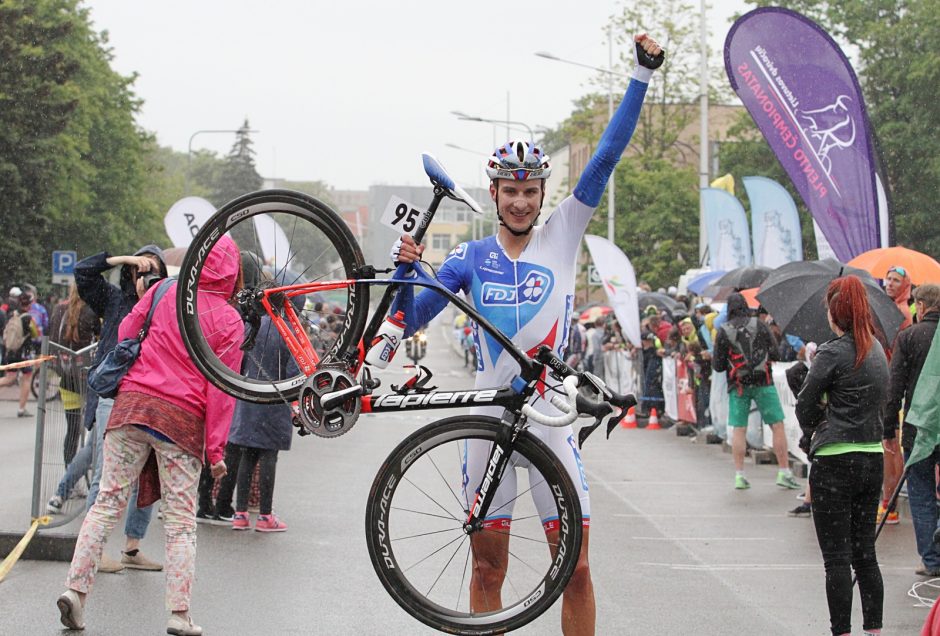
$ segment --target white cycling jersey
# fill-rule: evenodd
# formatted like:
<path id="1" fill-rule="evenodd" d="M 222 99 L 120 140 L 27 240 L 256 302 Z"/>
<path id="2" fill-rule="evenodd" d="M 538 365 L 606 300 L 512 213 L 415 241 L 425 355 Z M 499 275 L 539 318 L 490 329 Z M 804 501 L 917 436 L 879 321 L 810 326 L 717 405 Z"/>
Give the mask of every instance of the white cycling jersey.
<path id="1" fill-rule="evenodd" d="M 461 244 L 452 250 L 438 272 L 438 280 L 451 291 L 464 291 L 477 311 L 522 349 L 532 355 L 544 343 L 563 359 L 573 307 L 576 257 L 584 232 L 595 210 L 570 195 L 553 212 L 546 222 L 532 229 L 530 240 L 518 259 L 513 260 L 506 255 L 496 236 Z M 547 427 L 530 420 L 530 431 L 548 445 L 565 466 L 580 496 L 583 517 L 586 524 L 590 516 L 588 487 L 572 427 Z M 520 372 L 519 365 L 493 337 L 472 324 L 478 363 L 475 387 L 490 388 L 506 385 Z M 478 485 L 484 473 L 490 442 L 469 443 L 465 459 L 465 484 Z M 515 496 L 515 471 L 507 471 L 491 510 L 500 510 L 487 521 L 512 517 L 511 501 Z M 543 493 L 537 488 L 532 492 L 544 524 L 552 524 L 551 497 L 545 486 Z M 538 411 L 552 415 L 561 414 L 549 401 L 551 393 L 541 382 L 532 404 Z M 501 407 L 474 407 L 473 413 L 501 417 Z M 420 294 L 416 301 L 419 307 L 424 299 Z"/>

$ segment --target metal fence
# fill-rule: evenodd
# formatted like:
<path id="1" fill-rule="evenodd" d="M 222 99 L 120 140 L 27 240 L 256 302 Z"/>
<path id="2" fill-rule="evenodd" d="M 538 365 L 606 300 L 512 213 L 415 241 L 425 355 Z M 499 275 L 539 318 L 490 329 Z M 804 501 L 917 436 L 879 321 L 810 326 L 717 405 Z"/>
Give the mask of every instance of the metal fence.
<path id="1" fill-rule="evenodd" d="M 83 427 L 87 389 L 87 372 L 97 346 L 96 342 L 79 351 L 72 351 L 43 337 L 40 354 L 52 356 L 52 360 L 43 362 L 33 374 L 33 392 L 37 400 L 37 417 L 31 512 L 34 519 L 53 511 L 48 504 L 55 497 L 61 497 L 61 507 L 53 516 L 46 529 L 65 525 L 84 513 L 88 485 L 91 479 L 95 461 L 95 437 Z"/>

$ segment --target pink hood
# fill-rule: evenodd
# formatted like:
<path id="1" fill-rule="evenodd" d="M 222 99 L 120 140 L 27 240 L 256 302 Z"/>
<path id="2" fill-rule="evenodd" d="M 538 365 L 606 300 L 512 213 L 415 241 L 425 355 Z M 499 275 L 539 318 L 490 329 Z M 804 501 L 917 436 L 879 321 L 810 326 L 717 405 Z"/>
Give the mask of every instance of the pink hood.
<path id="1" fill-rule="evenodd" d="M 200 417 L 206 424 L 206 453 L 211 464 L 221 462 L 236 400 L 210 384 L 193 363 L 183 342 L 177 318 L 177 286 L 173 284 L 156 307 L 148 335 L 142 344 L 140 356 L 122 382 L 120 390 L 138 392 L 160 398 Z M 240 347 L 244 333 L 243 323 L 237 311 L 227 303 L 234 289 L 240 267 L 240 254 L 237 246 L 228 236 L 223 236 L 207 257 L 200 279 L 199 297 L 201 320 L 204 333 L 211 334 L 209 340 L 213 350 L 221 353 L 220 358 L 232 369 L 240 369 L 242 354 Z M 154 285 L 121 323 L 118 334 L 119 340 L 136 336 L 146 318 L 158 285 Z"/>

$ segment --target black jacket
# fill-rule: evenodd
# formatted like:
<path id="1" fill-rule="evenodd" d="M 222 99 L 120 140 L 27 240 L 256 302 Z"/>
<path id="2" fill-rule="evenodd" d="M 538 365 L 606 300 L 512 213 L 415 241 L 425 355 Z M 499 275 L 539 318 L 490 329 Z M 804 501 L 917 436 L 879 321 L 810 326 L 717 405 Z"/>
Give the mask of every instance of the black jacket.
<path id="1" fill-rule="evenodd" d="M 102 321 L 99 341 L 93 364 L 96 365 L 117 343 L 118 328 L 123 318 L 129 314 L 138 300 L 133 274 L 127 265 L 122 266 L 120 280 L 120 288 L 108 282 L 102 274 L 113 267 L 107 263 L 108 253 L 103 252 L 80 260 L 74 267 L 74 277 L 79 295 Z M 84 425 L 90 429 L 93 424 L 99 397 L 94 391 L 88 390 L 84 418 Z M 161 263 L 161 275 L 165 278 L 166 272 L 162 250 L 154 245 L 147 245 L 136 252 L 135 256 L 146 254 L 152 254 L 158 257 Z"/>
<path id="2" fill-rule="evenodd" d="M 861 443 L 882 442 L 884 409 L 887 397 L 888 375 L 887 361 L 882 345 L 874 339 L 870 351 L 859 367 L 855 368 L 856 347 L 852 333 L 847 333 L 820 346 L 797 399 L 796 415 L 804 436 L 811 439 L 809 454 L 810 458 L 822 445 L 842 442 Z"/>
<path id="3" fill-rule="evenodd" d="M 897 414 L 903 407 L 905 411 L 910 407 L 914 391 L 940 319 L 940 312 L 934 311 L 927 314 L 916 324 L 898 333 L 894 346 L 890 367 L 890 379 L 887 402 L 884 436 L 887 440 L 895 438 L 897 431 Z M 905 450 L 912 450 L 917 428 L 906 422 L 903 425 L 902 445 Z"/>

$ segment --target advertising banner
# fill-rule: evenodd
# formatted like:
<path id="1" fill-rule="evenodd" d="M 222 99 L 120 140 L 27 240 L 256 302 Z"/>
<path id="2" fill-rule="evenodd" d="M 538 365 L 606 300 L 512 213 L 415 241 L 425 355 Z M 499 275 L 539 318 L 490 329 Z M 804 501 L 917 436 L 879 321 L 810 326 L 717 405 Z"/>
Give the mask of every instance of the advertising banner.
<path id="1" fill-rule="evenodd" d="M 789 262 L 803 260 L 803 255 L 800 222 L 795 202 L 785 188 L 774 180 L 764 177 L 752 176 L 743 178 L 743 184 L 750 200 L 754 264 L 768 267 L 772 269 Z"/>
<path id="2" fill-rule="evenodd" d="M 585 235 L 585 240 L 611 306 L 626 338 L 636 347 L 641 347 L 639 314 L 636 279 L 634 269 L 628 257 L 617 246 L 606 239 L 595 235 Z"/>
<path id="3" fill-rule="evenodd" d="M 728 271 L 751 264 L 751 248 L 746 215 L 743 207 L 738 199 L 723 189 L 713 188 L 702 188 L 702 193 L 709 254 L 709 262 L 711 269 Z"/>
<path id="4" fill-rule="evenodd" d="M 882 246 L 883 223 L 879 212 L 871 134 L 866 110 L 857 78 L 845 55 L 829 35 L 810 19 L 789 10 L 769 6 L 749 12 L 736 21 L 726 38 L 724 54 L 726 71 L 732 86 L 748 110 L 815 219 L 839 260 L 846 262 L 865 251 Z"/>

